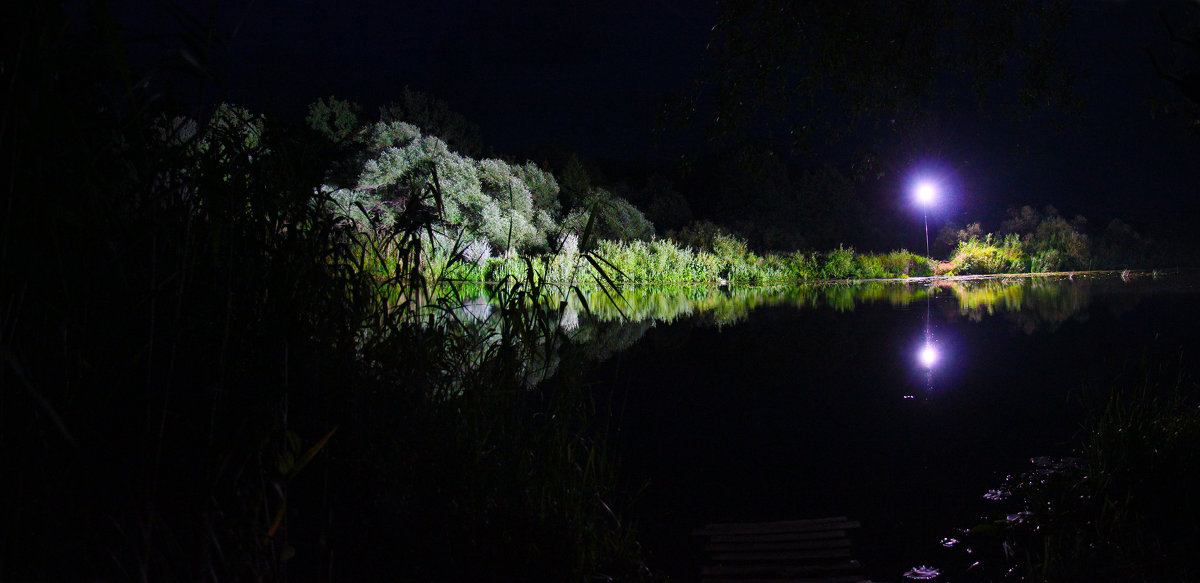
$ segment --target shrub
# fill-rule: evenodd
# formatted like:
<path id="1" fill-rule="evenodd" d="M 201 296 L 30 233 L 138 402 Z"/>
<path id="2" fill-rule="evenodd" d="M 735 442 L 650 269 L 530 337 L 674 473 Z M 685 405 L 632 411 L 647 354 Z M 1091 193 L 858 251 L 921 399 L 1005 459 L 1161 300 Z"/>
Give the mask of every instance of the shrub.
<path id="1" fill-rule="evenodd" d="M 839 245 L 838 249 L 828 252 L 825 256 L 820 272 L 823 279 L 846 279 L 855 277 L 854 258 L 854 252 L 853 248 L 845 248 Z"/>
<path id="2" fill-rule="evenodd" d="M 733 262 L 748 255 L 749 250 L 746 240 L 730 233 L 724 232 L 718 232 L 714 236 L 711 242 L 711 250 L 718 257 L 729 262 Z"/>
<path id="3" fill-rule="evenodd" d="M 715 242 L 720 236 L 734 236 L 727 229 L 709 221 L 696 221 L 684 227 L 677 232 L 670 235 L 673 240 L 677 241 L 679 245 L 701 251 L 713 251 Z"/>
<path id="4" fill-rule="evenodd" d="M 951 258 L 952 267 L 951 272 L 957 274 L 991 274 L 1023 272 L 1028 264 L 1023 245 L 1017 235 L 1011 233 L 998 243 L 994 242 L 993 237 L 990 233 L 982 241 L 975 236 L 958 244 Z"/>
<path id="5" fill-rule="evenodd" d="M 589 212 L 595 208 L 594 236 L 604 239 L 610 239 L 622 241 L 647 240 L 654 236 L 654 227 L 637 208 L 624 199 L 600 188 L 596 188 L 586 197 L 585 206 Z"/>

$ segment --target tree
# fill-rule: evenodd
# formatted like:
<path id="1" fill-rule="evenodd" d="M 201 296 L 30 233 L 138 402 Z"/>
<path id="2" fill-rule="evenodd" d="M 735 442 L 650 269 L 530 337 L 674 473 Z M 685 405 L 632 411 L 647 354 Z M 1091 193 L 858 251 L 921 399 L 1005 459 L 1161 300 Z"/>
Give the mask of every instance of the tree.
<path id="1" fill-rule="evenodd" d="M 650 177 L 638 196 L 647 209 L 646 216 L 661 229 L 678 229 L 691 222 L 692 215 L 689 203 L 674 187 L 668 179 L 656 173 Z"/>
<path id="2" fill-rule="evenodd" d="M 562 198 L 567 208 L 572 209 L 581 204 L 592 190 L 593 186 L 590 176 L 579 156 L 573 152 L 568 159 L 562 171 L 561 190 Z"/>
<path id="3" fill-rule="evenodd" d="M 410 123 L 420 129 L 423 134 L 435 136 L 441 139 L 452 149 L 464 155 L 478 157 L 484 153 L 480 128 L 452 109 L 444 102 L 432 96 L 405 87 L 400 100 L 392 103 L 380 109 L 380 121 L 385 122 L 397 121 Z"/>
<path id="4" fill-rule="evenodd" d="M 352 137 L 362 126 L 359 117 L 362 108 L 356 104 L 330 96 L 328 100 L 320 99 L 309 105 L 306 122 L 309 127 L 332 142 L 336 145 L 342 144 Z"/>
<path id="5" fill-rule="evenodd" d="M 1163 110 L 1184 116 L 1194 128 L 1200 128 L 1200 66 L 1195 65 L 1200 56 L 1200 2 L 1193 1 L 1185 3 L 1185 16 L 1177 19 L 1184 25 L 1172 25 L 1166 13 L 1160 10 L 1159 14 L 1171 43 L 1175 59 L 1173 64 L 1165 65 L 1154 52 L 1147 48 L 1147 53 L 1154 69 L 1158 76 L 1171 84 L 1189 103 L 1178 109 L 1173 105 L 1161 104 Z"/>
<path id="6" fill-rule="evenodd" d="M 984 100 L 1004 99 L 1014 112 L 1041 106 L 1073 105 L 1072 74 L 1059 60 L 1061 34 L 1070 16 L 1065 2 L 1029 0 L 978 3 L 955 0 L 832 2 L 793 2 L 789 0 L 732 0 L 719 3 L 717 22 L 709 38 L 707 69 L 668 112 L 679 121 L 707 126 L 715 136 L 768 131 L 799 149 L 857 133 L 862 123 L 903 131 L 920 118 L 921 110 L 936 104 L 952 107 L 953 91 L 938 94 L 946 79 L 968 84 L 983 106 Z M 1011 86 L 1019 80 L 1019 90 L 993 96 L 991 88 Z"/>
<path id="7" fill-rule="evenodd" d="M 1174 68 L 1169 69 L 1162 67 L 1154 54 L 1150 53 L 1151 60 L 1157 74 L 1174 85 L 1182 94 L 1194 103 L 1200 104 L 1200 69 Z M 1180 32 L 1171 26 L 1164 13 L 1160 12 L 1163 24 L 1174 44 L 1179 46 L 1191 53 L 1193 57 L 1200 57 L 1200 3 L 1192 2 L 1189 6 L 1189 19 L 1197 21 L 1192 24 L 1193 30 L 1186 32 Z"/>

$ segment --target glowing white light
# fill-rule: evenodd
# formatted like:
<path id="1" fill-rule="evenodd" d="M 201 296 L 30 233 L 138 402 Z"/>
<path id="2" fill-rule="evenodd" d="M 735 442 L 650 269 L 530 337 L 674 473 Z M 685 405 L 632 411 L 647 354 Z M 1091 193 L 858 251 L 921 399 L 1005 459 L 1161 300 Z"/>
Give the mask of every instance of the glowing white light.
<path id="1" fill-rule="evenodd" d="M 927 181 L 922 181 L 915 187 L 915 195 L 917 200 L 921 205 L 926 206 L 934 202 L 937 197 L 938 191 L 937 187 L 934 183 Z"/>
<path id="2" fill-rule="evenodd" d="M 938 355 L 937 351 L 932 344 L 927 343 L 923 346 L 918 355 L 918 357 L 923 366 L 931 369 L 938 359 Z"/>

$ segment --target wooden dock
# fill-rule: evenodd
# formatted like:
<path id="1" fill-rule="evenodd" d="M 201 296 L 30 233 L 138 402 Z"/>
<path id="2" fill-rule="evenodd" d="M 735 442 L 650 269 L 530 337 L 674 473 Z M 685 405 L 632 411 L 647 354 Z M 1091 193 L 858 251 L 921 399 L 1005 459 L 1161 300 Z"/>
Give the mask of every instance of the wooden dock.
<path id="1" fill-rule="evenodd" d="M 865 581 L 860 563 L 852 558 L 849 532 L 860 527 L 858 522 L 841 516 L 815 519 L 760 523 L 711 524 L 692 532 L 696 535 L 706 537 L 705 558 L 700 576 L 703 583 L 773 583 L 792 582 L 815 583 L 857 583 Z"/>

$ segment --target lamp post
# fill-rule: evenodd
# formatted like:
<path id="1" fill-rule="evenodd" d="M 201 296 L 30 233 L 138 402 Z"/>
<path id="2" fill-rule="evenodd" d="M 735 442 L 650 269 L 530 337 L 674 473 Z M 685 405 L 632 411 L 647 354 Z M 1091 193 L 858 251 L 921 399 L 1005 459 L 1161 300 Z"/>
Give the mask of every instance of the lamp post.
<path id="1" fill-rule="evenodd" d="M 922 206 L 925 230 L 926 248 L 926 258 L 930 257 L 930 253 L 927 212 L 928 206 L 934 202 L 938 194 L 938 187 L 932 182 L 926 180 L 918 183 L 915 189 L 915 195 L 918 203 Z"/>

